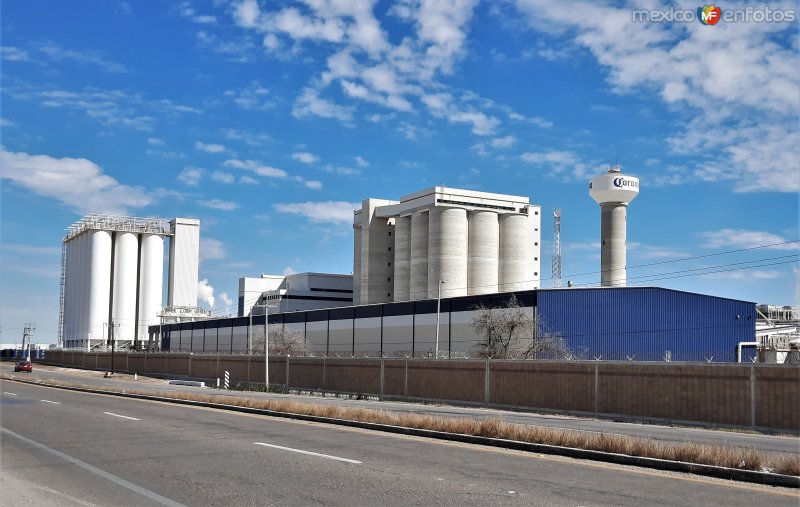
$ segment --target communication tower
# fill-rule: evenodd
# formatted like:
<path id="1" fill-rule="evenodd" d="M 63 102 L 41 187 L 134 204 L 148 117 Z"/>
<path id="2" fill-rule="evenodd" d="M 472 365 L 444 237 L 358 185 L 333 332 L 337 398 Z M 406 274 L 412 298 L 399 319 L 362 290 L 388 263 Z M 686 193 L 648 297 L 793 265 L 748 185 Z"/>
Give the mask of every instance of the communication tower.
<path id="1" fill-rule="evenodd" d="M 552 262 L 552 285 L 554 288 L 558 288 L 562 287 L 561 266 L 560 228 L 561 210 L 557 208 L 553 211 L 554 223 L 554 236 Z"/>

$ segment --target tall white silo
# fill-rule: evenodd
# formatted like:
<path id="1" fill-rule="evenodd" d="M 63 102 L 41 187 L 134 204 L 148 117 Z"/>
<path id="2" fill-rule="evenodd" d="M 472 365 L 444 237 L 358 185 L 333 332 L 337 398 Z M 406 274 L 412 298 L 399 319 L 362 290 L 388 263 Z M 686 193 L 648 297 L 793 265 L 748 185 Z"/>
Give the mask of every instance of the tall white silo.
<path id="1" fill-rule="evenodd" d="M 138 309 L 137 335 L 139 340 L 146 341 L 148 337 L 148 326 L 159 324 L 158 314 L 162 307 L 163 271 L 164 247 L 163 237 L 156 234 L 142 234 L 140 238 L 139 292 Z"/>
<path id="2" fill-rule="evenodd" d="M 532 257 L 531 253 L 533 248 L 531 241 L 530 221 L 527 215 L 515 213 L 501 215 L 499 221 L 499 290 L 502 292 L 528 289 L 533 285 Z"/>
<path id="3" fill-rule="evenodd" d="M 601 286 L 626 286 L 626 223 L 627 205 L 639 194 L 639 178 L 623 175 L 620 171 L 620 166 L 609 168 L 608 173 L 594 178 L 590 181 L 589 192 L 591 196 L 601 206 Z"/>
<path id="4" fill-rule="evenodd" d="M 354 255 L 353 278 L 353 304 L 361 304 L 361 268 L 362 262 L 361 258 L 362 240 L 362 225 L 354 223 L 353 227 L 354 239 Z M 247 307 L 251 306 L 247 301 L 245 305 Z M 356 216 L 360 219 L 360 215 Z"/>
<path id="5" fill-rule="evenodd" d="M 474 211 L 469 214 L 468 235 L 469 239 L 468 250 L 468 294 L 473 295 L 493 293 L 498 292 L 499 262 L 499 221 L 498 214 L 492 211 Z"/>
<path id="6" fill-rule="evenodd" d="M 124 341 L 133 340 L 135 332 L 137 287 L 138 249 L 138 240 L 136 233 L 118 231 L 115 234 L 114 249 L 113 297 L 111 314 L 116 338 Z"/>
<path id="7" fill-rule="evenodd" d="M 428 288 L 428 256 L 429 234 L 429 214 L 427 210 L 415 212 L 411 217 L 410 260 L 410 299 L 414 300 L 423 299 L 427 296 Z"/>
<path id="8" fill-rule="evenodd" d="M 395 224 L 394 272 L 393 276 L 394 284 L 394 301 L 406 301 L 410 299 L 410 287 L 411 283 L 410 276 L 411 250 L 410 242 L 411 238 L 411 216 L 398 216 Z"/>
<path id="9" fill-rule="evenodd" d="M 92 230 L 87 234 L 88 245 L 87 254 L 90 264 L 89 277 L 88 300 L 87 333 L 91 340 L 102 340 L 104 336 L 104 326 L 107 322 L 109 303 L 111 276 L 111 259 L 112 241 L 110 232 L 103 230 Z"/>
<path id="10" fill-rule="evenodd" d="M 468 282 L 467 268 L 468 260 L 468 222 L 466 209 L 435 206 L 430 210 L 428 255 L 429 263 L 428 290 L 428 298 L 436 298 L 439 294 L 439 284 L 444 281 L 441 290 L 441 297 L 452 297 L 466 295 Z"/>
<path id="11" fill-rule="evenodd" d="M 73 259 L 73 243 L 68 240 L 63 242 L 66 250 L 66 261 L 64 265 L 64 289 L 63 308 L 62 335 L 63 339 L 62 346 L 67 347 L 67 341 L 71 339 L 71 328 L 72 324 L 71 315 L 71 311 L 72 301 L 71 296 L 73 285 L 73 275 L 71 271 Z"/>

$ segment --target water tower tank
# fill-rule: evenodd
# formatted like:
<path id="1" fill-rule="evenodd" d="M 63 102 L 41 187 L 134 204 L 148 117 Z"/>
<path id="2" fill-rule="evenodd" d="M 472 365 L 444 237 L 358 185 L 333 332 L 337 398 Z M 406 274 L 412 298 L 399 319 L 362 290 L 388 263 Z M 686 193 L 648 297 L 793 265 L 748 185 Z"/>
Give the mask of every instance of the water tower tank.
<path id="1" fill-rule="evenodd" d="M 626 206 L 639 194 L 639 178 L 621 174 L 619 166 L 608 169 L 608 173 L 594 178 L 590 181 L 589 190 L 590 196 L 597 201 L 601 208 L 601 286 L 626 286 Z"/>

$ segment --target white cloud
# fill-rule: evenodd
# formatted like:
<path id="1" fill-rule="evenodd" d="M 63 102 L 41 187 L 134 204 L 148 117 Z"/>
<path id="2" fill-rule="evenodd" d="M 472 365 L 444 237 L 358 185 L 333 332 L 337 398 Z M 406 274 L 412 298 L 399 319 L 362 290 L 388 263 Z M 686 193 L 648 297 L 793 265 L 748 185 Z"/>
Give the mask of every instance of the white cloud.
<path id="1" fill-rule="evenodd" d="M 601 164 L 594 162 L 586 161 L 574 152 L 559 150 L 552 150 L 541 152 L 526 152 L 521 155 L 520 159 L 528 163 L 545 168 L 550 172 L 575 181 L 582 181 L 587 179 L 590 175 L 602 174 L 605 170 Z"/>
<path id="2" fill-rule="evenodd" d="M 27 245 L 23 244 L 9 244 L 5 243 L 5 244 L 0 245 L 0 249 L 5 252 L 20 253 L 26 256 L 33 255 L 59 255 L 61 252 L 61 247 Z"/>
<path id="3" fill-rule="evenodd" d="M 361 174 L 360 170 L 351 167 L 343 166 L 336 166 L 329 164 L 326 165 L 321 168 L 326 172 L 340 175 L 351 176 Z"/>
<path id="4" fill-rule="evenodd" d="M 307 188 L 314 189 L 320 189 L 322 188 L 322 184 L 320 181 L 316 180 L 304 180 L 304 183 Z"/>
<path id="5" fill-rule="evenodd" d="M 291 154 L 291 158 L 306 164 L 311 164 L 319 161 L 319 157 L 307 152 L 298 152 Z"/>
<path id="6" fill-rule="evenodd" d="M 252 185 L 256 185 L 260 184 L 259 181 L 253 178 L 246 175 L 244 175 L 239 178 L 239 183 L 244 184 Z"/>
<path id="7" fill-rule="evenodd" d="M 325 202 L 278 203 L 273 205 L 275 210 L 284 213 L 288 213 L 303 216 L 314 222 L 324 223 L 345 224 L 352 224 L 353 216 L 353 212 L 359 205 L 355 203 L 350 203 L 342 201 L 327 201 Z"/>
<path id="8" fill-rule="evenodd" d="M 269 98 L 270 94 L 269 89 L 263 86 L 257 81 L 253 81 L 250 85 L 240 90 L 227 90 L 224 95 L 231 98 L 238 107 L 247 110 L 258 110 L 262 111 L 267 110 L 275 106 L 275 102 Z"/>
<path id="9" fill-rule="evenodd" d="M 228 139 L 241 141 L 250 146 L 262 146 L 272 141 L 272 139 L 267 133 L 262 133 L 252 132 L 234 129 L 223 129 L 222 134 Z"/>
<path id="10" fill-rule="evenodd" d="M 5 118 L 0 118 L 0 127 L 7 128 L 15 127 L 16 123 L 12 120 Z"/>
<path id="11" fill-rule="evenodd" d="M 236 159 L 232 159 L 224 162 L 223 165 L 229 167 L 240 169 L 248 170 L 260 176 L 283 179 L 288 178 L 288 173 L 281 169 L 261 164 L 254 160 L 246 160 L 244 161 Z"/>
<path id="12" fill-rule="evenodd" d="M 204 169 L 191 166 L 187 166 L 180 173 L 177 178 L 185 184 L 189 186 L 198 186 L 200 182 L 204 176 L 206 172 Z"/>
<path id="13" fill-rule="evenodd" d="M 179 11 L 182 16 L 196 23 L 201 24 L 215 24 L 217 21 L 216 17 L 212 15 L 204 15 L 198 14 L 189 2 L 182 2 L 179 7 Z"/>
<path id="14" fill-rule="evenodd" d="M 12 61 L 29 61 L 30 59 L 28 52 L 22 49 L 16 47 L 10 46 L 4 46 L 0 48 L 0 53 L 3 60 Z"/>
<path id="15" fill-rule="evenodd" d="M 289 276 L 292 275 L 297 274 L 297 271 L 290 266 L 288 266 L 283 270 L 282 274 L 285 276 Z"/>
<path id="16" fill-rule="evenodd" d="M 149 137 L 147 141 L 149 145 L 157 146 L 161 146 L 165 145 L 165 144 L 164 140 L 159 138 Z"/>
<path id="17" fill-rule="evenodd" d="M 355 156 L 354 158 L 357 166 L 361 168 L 365 168 L 370 166 L 368 165 L 370 165 L 368 161 L 360 156 Z"/>
<path id="18" fill-rule="evenodd" d="M 776 279 L 785 277 L 786 273 L 782 271 L 772 270 L 752 270 L 747 268 L 743 268 L 732 271 L 704 274 L 698 276 L 705 279 L 726 280 L 747 281 Z"/>
<path id="19" fill-rule="evenodd" d="M 229 307 L 231 307 L 234 303 L 233 301 L 226 292 L 220 292 L 219 297 L 221 300 L 224 306 Z"/>
<path id="20" fill-rule="evenodd" d="M 707 231 L 700 234 L 700 237 L 705 240 L 704 247 L 716 249 L 732 247 L 736 249 L 757 247 L 758 246 L 773 245 L 769 249 L 780 250 L 800 250 L 800 242 L 796 239 L 787 239 L 782 236 L 764 231 L 726 228 L 714 231 Z"/>
<path id="21" fill-rule="evenodd" d="M 295 117 L 302 118 L 310 116 L 317 116 L 322 118 L 335 119 L 345 122 L 349 122 L 352 118 L 352 108 L 336 104 L 319 96 L 319 92 L 307 86 L 296 100 L 293 107 L 292 113 Z"/>
<path id="22" fill-rule="evenodd" d="M 215 198 L 213 199 L 196 201 L 199 205 L 213 209 L 224 211 L 231 211 L 239 207 L 238 203 Z"/>
<path id="23" fill-rule="evenodd" d="M 55 158 L 45 155 L 33 155 L 22 152 L 12 152 L 0 149 L 0 178 L 4 179 L 25 188 L 38 195 L 55 199 L 79 213 L 108 213 L 127 214 L 130 209 L 145 207 L 153 203 L 152 198 L 145 189 L 121 184 L 114 178 L 105 174 L 99 166 L 85 158 Z"/>
<path id="24" fill-rule="evenodd" d="M 509 148 L 515 145 L 517 141 L 516 137 L 512 135 L 508 135 L 500 138 L 495 138 L 490 141 L 491 146 L 494 148 L 499 148 L 503 149 L 505 148 Z"/>
<path id="25" fill-rule="evenodd" d="M 221 171 L 215 170 L 212 174 L 212 180 L 222 183 L 226 184 L 230 184 L 235 182 L 235 178 L 232 174 Z"/>
<path id="26" fill-rule="evenodd" d="M 227 251 L 223 243 L 216 239 L 204 236 L 201 236 L 199 253 L 201 261 L 210 260 L 219 260 L 227 257 Z"/>
<path id="27" fill-rule="evenodd" d="M 225 152 L 226 150 L 225 146 L 220 144 L 216 144 L 212 143 L 208 144 L 198 141 L 195 141 L 195 149 L 199 151 L 216 154 Z"/>
<path id="28" fill-rule="evenodd" d="M 198 298 L 200 302 L 205 302 L 208 308 L 213 308 L 215 300 L 214 293 L 214 288 L 209 284 L 207 277 L 198 282 Z"/>
<path id="29" fill-rule="evenodd" d="M 66 49 L 54 44 L 48 44 L 37 47 L 39 50 L 47 55 L 53 60 L 57 61 L 68 60 L 96 66 L 110 73 L 127 73 L 128 69 L 123 65 L 106 59 L 99 53 L 95 51 L 88 51 L 72 50 Z"/>
<path id="30" fill-rule="evenodd" d="M 260 11 L 259 6 L 256 0 L 242 0 L 235 5 L 234 10 L 234 20 L 240 25 L 244 27 L 254 27 L 260 15 Z"/>

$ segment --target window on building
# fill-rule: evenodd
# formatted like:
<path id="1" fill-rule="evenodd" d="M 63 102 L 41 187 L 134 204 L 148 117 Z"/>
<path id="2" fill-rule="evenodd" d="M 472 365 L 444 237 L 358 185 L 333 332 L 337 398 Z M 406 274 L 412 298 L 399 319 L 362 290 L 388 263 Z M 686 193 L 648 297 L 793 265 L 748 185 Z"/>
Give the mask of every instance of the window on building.
<path id="1" fill-rule="evenodd" d="M 388 251 L 391 251 L 392 249 L 392 248 L 390 245 L 388 248 Z"/>

